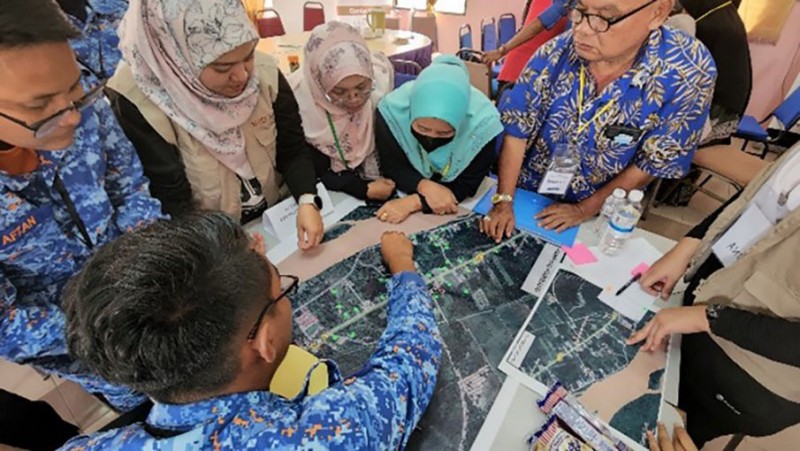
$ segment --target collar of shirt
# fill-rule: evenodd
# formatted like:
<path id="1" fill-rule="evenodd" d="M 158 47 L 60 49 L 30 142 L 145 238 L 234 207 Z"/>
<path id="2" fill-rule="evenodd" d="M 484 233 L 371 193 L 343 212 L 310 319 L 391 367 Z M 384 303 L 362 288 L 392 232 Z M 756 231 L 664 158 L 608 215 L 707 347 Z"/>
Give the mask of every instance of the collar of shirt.
<path id="1" fill-rule="evenodd" d="M 311 374 L 317 365 L 323 364 L 327 366 L 328 374 L 328 386 L 341 382 L 342 378 L 337 365 L 333 361 L 322 359 L 308 371 L 302 388 L 299 394 L 290 400 L 267 391 L 255 391 L 225 395 L 187 404 L 173 404 L 155 403 L 147 419 L 147 425 L 160 429 L 183 431 L 187 431 L 208 423 L 216 421 L 220 424 L 227 424 L 244 411 L 249 417 L 257 414 L 251 409 L 257 406 L 257 412 L 268 412 L 283 414 L 300 404 L 307 396 Z"/>
<path id="2" fill-rule="evenodd" d="M 0 190 L 7 190 L 18 193 L 23 190 L 35 180 L 49 180 L 48 185 L 50 185 L 55 175 L 56 168 L 58 167 L 62 159 L 66 156 L 69 149 L 59 151 L 36 151 L 39 161 L 39 165 L 33 172 L 16 175 L 11 175 L 4 172 L 0 171 Z"/>

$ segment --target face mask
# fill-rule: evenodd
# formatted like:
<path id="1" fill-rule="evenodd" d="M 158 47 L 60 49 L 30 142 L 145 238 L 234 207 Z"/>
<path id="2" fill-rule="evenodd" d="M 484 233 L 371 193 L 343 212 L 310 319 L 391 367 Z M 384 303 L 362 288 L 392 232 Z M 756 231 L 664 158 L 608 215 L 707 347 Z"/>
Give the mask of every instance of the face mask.
<path id="1" fill-rule="evenodd" d="M 439 148 L 452 142 L 455 136 L 448 137 L 442 138 L 432 137 L 422 134 L 418 132 L 412 128 L 411 131 L 413 135 L 423 148 L 429 153 L 434 151 Z"/>

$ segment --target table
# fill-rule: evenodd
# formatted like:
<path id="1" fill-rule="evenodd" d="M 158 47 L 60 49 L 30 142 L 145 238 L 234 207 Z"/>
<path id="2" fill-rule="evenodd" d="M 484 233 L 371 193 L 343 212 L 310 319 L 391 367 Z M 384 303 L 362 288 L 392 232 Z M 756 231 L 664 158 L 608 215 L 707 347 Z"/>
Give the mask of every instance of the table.
<path id="1" fill-rule="evenodd" d="M 432 42 L 428 37 L 421 34 L 407 31 L 386 30 L 383 37 L 365 40 L 371 51 L 381 51 L 393 60 L 407 60 L 416 62 L 423 68 L 430 65 L 432 56 Z M 288 61 L 288 55 L 298 55 L 301 66 L 304 56 L 304 47 L 312 32 L 304 32 L 263 39 L 260 40 L 256 50 L 274 56 L 278 60 L 280 69 L 286 74 L 290 73 Z M 397 38 L 403 38 L 409 41 L 404 44 L 394 43 Z"/>
<path id="2" fill-rule="evenodd" d="M 547 418 L 542 412 L 535 408 L 536 402 L 542 398 L 545 394 L 536 392 L 508 377 L 505 381 L 482 428 L 472 446 L 473 451 L 495 450 L 500 451 L 529 451 L 524 439 L 530 434 L 539 429 L 545 422 Z M 680 357 L 680 335 L 674 335 L 671 340 L 664 380 L 665 390 L 661 408 L 661 419 L 667 424 L 684 423 L 674 406 L 678 401 L 678 392 Z M 662 252 L 668 251 L 676 243 L 669 239 L 637 228 L 633 238 L 640 237 L 647 239 L 655 248 Z M 597 246 L 599 239 L 590 231 L 592 222 L 581 225 L 578 240 L 590 246 Z M 678 285 L 668 303 L 672 306 L 682 305 L 683 291 Z"/>

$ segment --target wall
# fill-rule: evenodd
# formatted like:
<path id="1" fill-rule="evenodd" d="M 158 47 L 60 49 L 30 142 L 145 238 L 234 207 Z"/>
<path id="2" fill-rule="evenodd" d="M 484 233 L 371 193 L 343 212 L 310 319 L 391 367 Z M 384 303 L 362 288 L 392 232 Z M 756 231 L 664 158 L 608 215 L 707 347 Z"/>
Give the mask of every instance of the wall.
<path id="1" fill-rule="evenodd" d="M 502 14 L 511 12 L 516 15 L 519 27 L 523 18 L 521 17 L 527 0 L 467 0 L 467 15 L 438 14 L 437 19 L 439 42 L 439 51 L 445 53 L 453 53 L 458 50 L 458 30 L 464 23 L 468 23 L 472 26 L 474 46 L 479 47 L 480 43 L 480 21 L 485 18 L 498 17 Z M 303 27 L 302 10 L 304 0 L 266 0 L 265 4 L 268 8 L 270 3 L 281 15 L 287 33 L 294 33 L 301 32 Z M 324 4 L 326 17 L 328 19 L 335 17 L 337 0 L 318 0 Z M 410 29 L 410 14 L 408 10 L 397 10 L 401 20 L 401 29 Z"/>
<path id="2" fill-rule="evenodd" d="M 439 52 L 446 53 L 455 53 L 458 49 L 458 31 L 461 26 L 468 23 L 471 27 L 473 34 L 473 44 L 475 48 L 480 48 L 480 23 L 482 19 L 494 17 L 496 18 L 505 13 L 513 13 L 517 19 L 517 27 L 521 26 L 522 18 L 526 0 L 467 0 L 467 15 L 437 14 L 437 20 L 439 43 Z M 410 29 L 410 12 L 406 10 L 397 10 L 402 29 Z"/>
<path id="3" fill-rule="evenodd" d="M 753 71 L 753 88 L 747 114 L 751 115 L 760 120 L 766 118 L 790 91 L 800 71 L 800 16 L 800 2 L 796 2 L 779 40 L 774 46 L 770 45 L 751 43 L 750 48 Z"/>

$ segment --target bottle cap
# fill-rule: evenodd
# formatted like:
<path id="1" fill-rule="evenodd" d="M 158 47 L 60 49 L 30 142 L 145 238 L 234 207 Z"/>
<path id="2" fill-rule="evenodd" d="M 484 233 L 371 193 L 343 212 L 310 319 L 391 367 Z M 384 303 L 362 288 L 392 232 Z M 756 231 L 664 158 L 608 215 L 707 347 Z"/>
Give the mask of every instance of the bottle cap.
<path id="1" fill-rule="evenodd" d="M 643 200 L 644 194 L 641 190 L 633 190 L 628 194 L 628 199 L 633 202 L 640 202 Z"/>
<path id="2" fill-rule="evenodd" d="M 616 188 L 612 193 L 613 197 L 618 198 L 625 198 L 627 193 L 626 192 L 624 189 L 620 188 Z"/>

